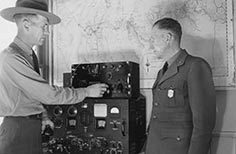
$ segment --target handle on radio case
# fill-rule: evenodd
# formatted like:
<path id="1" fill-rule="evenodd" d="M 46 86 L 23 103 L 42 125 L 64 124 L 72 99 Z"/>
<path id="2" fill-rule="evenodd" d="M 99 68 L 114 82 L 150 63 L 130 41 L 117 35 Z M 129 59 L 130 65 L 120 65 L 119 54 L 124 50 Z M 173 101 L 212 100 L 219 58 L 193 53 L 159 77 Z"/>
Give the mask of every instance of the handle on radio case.
<path id="1" fill-rule="evenodd" d="M 121 127 L 121 131 L 123 136 L 126 136 L 125 131 L 126 130 L 125 127 L 125 120 L 123 120 L 122 123 Z"/>

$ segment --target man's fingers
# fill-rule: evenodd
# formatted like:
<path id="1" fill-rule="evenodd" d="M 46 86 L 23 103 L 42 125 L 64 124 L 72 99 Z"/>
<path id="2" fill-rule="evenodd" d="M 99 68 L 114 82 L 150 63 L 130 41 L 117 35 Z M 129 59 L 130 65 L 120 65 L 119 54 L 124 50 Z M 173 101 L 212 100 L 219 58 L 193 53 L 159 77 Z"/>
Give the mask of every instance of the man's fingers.
<path id="1" fill-rule="evenodd" d="M 54 129 L 54 124 L 51 120 L 47 119 L 48 120 L 43 120 L 42 123 L 42 134 L 45 129 L 47 125 L 52 129 Z"/>
<path id="2" fill-rule="evenodd" d="M 99 87 L 104 89 L 108 88 L 108 85 L 103 83 L 102 83 L 98 85 L 100 86 Z"/>
<path id="3" fill-rule="evenodd" d="M 45 129 L 45 125 L 42 125 L 42 128 L 41 133 L 43 133 Z"/>

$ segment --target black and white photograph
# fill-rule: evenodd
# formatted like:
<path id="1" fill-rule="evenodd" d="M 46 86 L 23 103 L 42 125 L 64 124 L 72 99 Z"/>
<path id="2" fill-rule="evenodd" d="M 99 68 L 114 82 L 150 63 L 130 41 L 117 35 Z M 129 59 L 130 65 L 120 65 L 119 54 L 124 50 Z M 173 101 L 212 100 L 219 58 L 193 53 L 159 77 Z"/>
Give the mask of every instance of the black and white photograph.
<path id="1" fill-rule="evenodd" d="M 236 0 L 231 0 L 0 0 L 0 154 L 236 154 L 236 19 Z"/>

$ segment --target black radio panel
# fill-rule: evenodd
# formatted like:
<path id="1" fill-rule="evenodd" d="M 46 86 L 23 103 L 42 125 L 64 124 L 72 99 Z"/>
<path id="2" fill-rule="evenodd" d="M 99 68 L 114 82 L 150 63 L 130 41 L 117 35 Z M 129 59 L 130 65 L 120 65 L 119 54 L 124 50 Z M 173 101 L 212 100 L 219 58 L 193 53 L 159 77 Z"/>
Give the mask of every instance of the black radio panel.
<path id="1" fill-rule="evenodd" d="M 96 83 L 105 83 L 109 85 L 109 87 L 103 98 L 136 98 L 138 97 L 140 93 L 139 91 L 140 87 L 139 70 L 139 64 L 132 62 L 127 62 L 129 61 L 125 62 L 118 62 L 100 63 L 78 64 L 73 64 L 72 67 L 72 87 L 77 88 L 82 87 L 86 87 L 89 85 Z"/>
<path id="2" fill-rule="evenodd" d="M 54 131 L 48 142 L 43 143 L 43 148 L 44 154 L 138 154 L 140 151 L 145 139 L 146 113 L 145 97 L 140 97 L 136 99 L 129 98 L 117 99 L 95 99 L 89 98 L 80 103 L 72 105 L 46 105 L 50 119 L 54 122 L 55 126 Z"/>

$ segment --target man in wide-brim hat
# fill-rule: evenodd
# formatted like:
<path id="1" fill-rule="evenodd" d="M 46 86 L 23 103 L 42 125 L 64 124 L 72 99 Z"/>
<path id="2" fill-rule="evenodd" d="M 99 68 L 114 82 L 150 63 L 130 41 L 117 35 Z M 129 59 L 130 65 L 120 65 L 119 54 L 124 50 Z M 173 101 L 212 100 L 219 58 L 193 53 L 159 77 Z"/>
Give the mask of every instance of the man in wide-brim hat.
<path id="1" fill-rule="evenodd" d="M 48 124 L 53 128 L 53 123 L 42 113 L 46 113 L 42 104 L 72 104 L 80 102 L 86 97 L 102 97 L 107 88 L 107 84 L 97 84 L 91 85 L 85 88 L 65 88 L 54 86 L 50 86 L 40 75 L 37 57 L 32 48 L 34 45 L 42 45 L 45 39 L 49 33 L 48 28 L 49 25 L 60 23 L 60 17 L 48 12 L 48 6 L 46 1 L 42 0 L 17 0 L 15 7 L 7 8 L 1 11 L 1 16 L 7 20 L 16 23 L 17 27 L 17 34 L 13 42 L 4 50 L 0 54 L 0 117 L 4 117 L 3 122 L 0 127 L 0 154 L 42 154 L 41 139 L 41 133 L 44 128 L 40 127 Z"/>
<path id="2" fill-rule="evenodd" d="M 47 18 L 50 25 L 52 24 L 56 24 L 60 22 L 61 21 L 60 17 L 59 17 L 56 15 L 48 12 L 48 7 L 47 3 L 43 0 L 18 0 L 16 3 L 16 7 L 12 7 L 4 9 L 1 12 L 1 16 L 7 20 L 13 22 L 15 22 L 14 16 L 17 14 L 37 14 L 43 16 Z"/>

